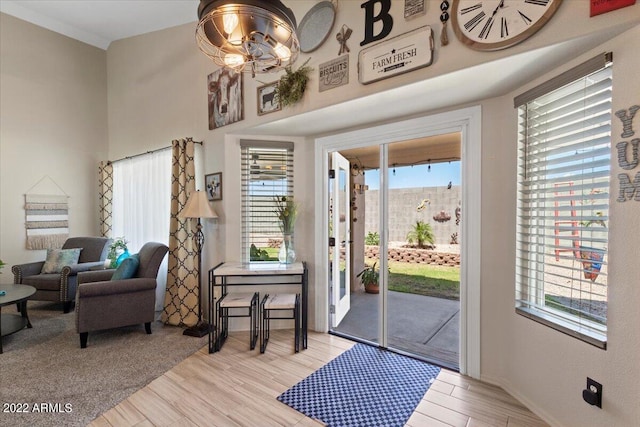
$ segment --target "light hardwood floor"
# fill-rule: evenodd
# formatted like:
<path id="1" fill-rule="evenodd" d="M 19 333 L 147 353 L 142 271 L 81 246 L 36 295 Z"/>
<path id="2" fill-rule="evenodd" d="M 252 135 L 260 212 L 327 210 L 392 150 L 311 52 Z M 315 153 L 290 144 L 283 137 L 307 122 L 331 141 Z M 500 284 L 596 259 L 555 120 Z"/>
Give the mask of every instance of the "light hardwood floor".
<path id="1" fill-rule="evenodd" d="M 248 350 L 248 333 L 232 333 L 219 353 L 209 354 L 205 347 L 94 420 L 90 427 L 201 426 L 322 426 L 318 422 L 277 401 L 277 396 L 355 344 L 353 342 L 328 334 L 310 333 L 308 349 L 297 354 L 293 353 L 293 331 L 277 330 L 271 332 L 271 338 L 265 354 Z M 443 369 L 406 424 L 411 427 L 432 426 L 459 426 L 464 427 L 487 426 L 547 426 L 541 420 L 501 389 Z"/>

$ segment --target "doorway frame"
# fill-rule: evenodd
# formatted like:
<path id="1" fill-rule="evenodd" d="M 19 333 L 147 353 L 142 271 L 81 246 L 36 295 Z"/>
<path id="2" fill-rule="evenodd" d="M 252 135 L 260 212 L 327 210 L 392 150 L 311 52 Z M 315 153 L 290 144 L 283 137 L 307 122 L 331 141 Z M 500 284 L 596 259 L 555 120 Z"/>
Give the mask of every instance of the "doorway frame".
<path id="1" fill-rule="evenodd" d="M 314 238 L 315 244 L 314 305 L 316 330 L 329 332 L 329 312 L 328 229 L 328 213 L 329 207 L 328 192 L 329 178 L 328 156 L 330 152 L 396 142 L 454 132 L 461 132 L 462 188 L 461 236 L 460 305 L 461 309 L 460 326 L 460 373 L 480 379 L 480 280 L 481 256 L 481 157 L 482 126 L 480 105 L 399 121 L 317 138 L 314 145 L 315 175 L 315 193 L 321 195 L 322 202 L 315 206 Z"/>

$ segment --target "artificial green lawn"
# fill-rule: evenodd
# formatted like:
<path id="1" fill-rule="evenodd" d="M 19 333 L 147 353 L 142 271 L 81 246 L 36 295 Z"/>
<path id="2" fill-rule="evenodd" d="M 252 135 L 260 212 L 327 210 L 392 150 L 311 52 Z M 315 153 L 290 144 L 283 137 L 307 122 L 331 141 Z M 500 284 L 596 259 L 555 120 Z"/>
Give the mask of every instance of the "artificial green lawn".
<path id="1" fill-rule="evenodd" d="M 389 261 L 389 290 L 455 300 L 459 300 L 460 267 L 456 267 L 410 263 L 394 261 Z M 278 261 L 278 248 L 262 248 L 267 252 L 269 256 L 268 260 Z M 378 260 L 366 259 L 367 264 L 371 265 Z"/>
<path id="2" fill-rule="evenodd" d="M 389 261 L 389 290 L 455 300 L 459 300 L 460 267 L 408 263 L 395 261 Z M 372 264 L 376 260 L 367 259 L 367 264 Z"/>

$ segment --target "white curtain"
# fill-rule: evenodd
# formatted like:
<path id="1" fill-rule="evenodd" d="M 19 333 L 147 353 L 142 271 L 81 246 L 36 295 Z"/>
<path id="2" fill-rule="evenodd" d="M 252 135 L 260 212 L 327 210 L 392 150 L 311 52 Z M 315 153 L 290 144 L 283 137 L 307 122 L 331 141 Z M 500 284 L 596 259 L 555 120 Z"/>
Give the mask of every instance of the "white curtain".
<path id="1" fill-rule="evenodd" d="M 131 254 L 136 253 L 146 242 L 153 241 L 168 244 L 169 237 L 171 194 L 171 150 L 167 149 L 115 162 L 113 164 L 113 221 L 111 237 L 124 237 L 128 242 L 128 249 Z M 161 311 L 163 307 L 167 273 L 167 257 L 165 257 L 158 276 L 158 286 L 156 290 L 156 311 Z"/>

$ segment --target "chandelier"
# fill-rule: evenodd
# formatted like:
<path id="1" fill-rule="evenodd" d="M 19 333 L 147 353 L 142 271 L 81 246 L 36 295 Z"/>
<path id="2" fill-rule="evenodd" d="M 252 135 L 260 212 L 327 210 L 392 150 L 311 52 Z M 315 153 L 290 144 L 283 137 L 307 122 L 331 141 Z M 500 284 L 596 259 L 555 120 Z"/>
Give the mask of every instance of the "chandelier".
<path id="1" fill-rule="evenodd" d="M 299 43 L 296 33 L 296 20 L 293 12 L 278 0 L 201 0 L 198 9 L 199 22 L 196 31 L 196 40 L 199 48 L 218 65 L 230 68 L 239 72 L 243 71 L 250 72 L 254 78 L 256 73 L 275 72 L 295 62 L 299 53 Z"/>

